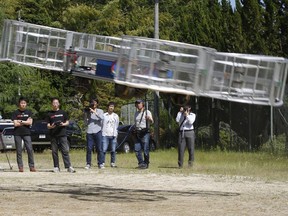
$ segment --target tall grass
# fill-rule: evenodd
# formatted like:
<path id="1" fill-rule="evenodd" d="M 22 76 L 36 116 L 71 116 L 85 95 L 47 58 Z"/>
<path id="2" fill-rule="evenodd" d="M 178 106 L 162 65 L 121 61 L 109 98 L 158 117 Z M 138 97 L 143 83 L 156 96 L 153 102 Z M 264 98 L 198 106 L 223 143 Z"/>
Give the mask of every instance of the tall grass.
<path id="1" fill-rule="evenodd" d="M 184 161 L 185 159 L 184 169 L 179 170 L 177 164 L 177 149 L 172 150 L 153 152 L 151 156 L 152 170 L 168 173 L 181 173 L 187 175 L 196 173 L 201 174 L 213 174 L 233 176 L 243 176 L 263 179 L 264 180 L 273 180 L 288 181 L 288 158 L 284 156 L 279 156 L 266 153 L 238 153 L 232 152 L 210 151 L 209 152 L 203 151 L 195 151 L 195 160 L 192 168 L 188 168 L 188 154 L 186 151 Z"/>
<path id="2" fill-rule="evenodd" d="M 195 151 L 195 160 L 192 168 L 188 168 L 188 154 L 186 150 L 184 158 L 185 163 L 183 169 L 178 169 L 177 158 L 178 156 L 177 149 L 170 149 L 168 150 L 160 150 L 150 153 L 150 165 L 148 172 L 163 174 L 176 174 L 189 175 L 197 173 L 198 174 L 213 174 L 233 176 L 243 176 L 263 179 L 264 180 L 278 180 L 283 181 L 288 180 L 288 157 L 279 155 L 275 155 L 267 153 L 242 153 L 232 152 L 210 151 L 209 152 L 203 151 Z M 137 161 L 134 153 L 127 154 L 119 153 L 117 156 L 117 163 L 118 167 L 130 172 L 135 170 L 138 173 L 138 169 L 134 169 L 137 165 Z M 83 166 L 85 161 L 85 156 L 81 150 L 72 152 L 72 157 Z M 108 153 L 106 156 L 106 164 L 109 164 L 110 156 Z"/>
<path id="3" fill-rule="evenodd" d="M 145 172 L 161 174 L 182 175 L 205 174 L 210 174 L 223 175 L 232 177 L 237 176 L 244 176 L 244 177 L 261 179 L 267 181 L 273 180 L 284 181 L 288 180 L 288 156 L 275 155 L 267 153 L 238 153 L 232 152 L 210 151 L 209 152 L 196 150 L 195 153 L 195 160 L 192 168 L 188 168 L 188 154 L 186 150 L 184 158 L 185 163 L 183 169 L 178 169 L 177 160 L 177 149 L 171 149 L 167 150 L 159 150 L 150 153 L 150 165 L 148 170 L 141 170 L 135 169 L 137 166 L 137 161 L 134 153 L 124 154 L 126 153 L 117 153 L 117 169 L 106 168 L 111 170 L 111 172 L 132 173 Z M 38 169 L 48 169 L 53 167 L 51 151 L 47 150 L 43 153 L 35 153 L 35 161 Z M 83 148 L 79 150 L 71 150 L 70 153 L 72 164 L 77 169 L 83 169 L 85 165 L 86 152 Z M 15 158 L 16 158 L 15 152 L 9 153 L 11 162 L 16 164 Z M 94 164 L 94 169 L 96 169 L 96 154 L 92 154 L 92 160 Z M 107 152 L 106 159 L 106 165 L 109 166 L 110 158 L 110 154 Z M 5 163 L 6 159 L 2 153 L 2 157 L 0 157 L 1 164 Z M 59 153 L 60 164 L 63 165 L 61 154 Z M 23 160 L 27 160 L 27 155 L 23 155 Z"/>

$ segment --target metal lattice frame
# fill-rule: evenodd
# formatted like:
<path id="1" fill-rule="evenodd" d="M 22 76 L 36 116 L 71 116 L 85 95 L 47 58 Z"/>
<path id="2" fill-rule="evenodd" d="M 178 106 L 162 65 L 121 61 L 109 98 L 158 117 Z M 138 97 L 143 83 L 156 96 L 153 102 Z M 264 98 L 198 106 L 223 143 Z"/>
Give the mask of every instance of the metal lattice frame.
<path id="1" fill-rule="evenodd" d="M 148 89 L 169 93 L 210 97 L 225 100 L 252 104 L 278 106 L 283 105 L 283 99 L 288 67 L 288 60 L 284 58 L 268 56 L 218 52 L 212 48 L 199 46 L 172 41 L 128 36 L 121 37 L 112 37 L 75 32 L 11 20 L 5 20 L 2 35 L 0 50 L 0 61 L 10 61 L 16 63 L 49 70 L 69 72 L 73 75 L 87 78 L 105 80 L 132 87 Z M 109 76 L 99 76 L 97 66 L 100 61 L 108 63 L 108 67 L 113 64 Z"/>

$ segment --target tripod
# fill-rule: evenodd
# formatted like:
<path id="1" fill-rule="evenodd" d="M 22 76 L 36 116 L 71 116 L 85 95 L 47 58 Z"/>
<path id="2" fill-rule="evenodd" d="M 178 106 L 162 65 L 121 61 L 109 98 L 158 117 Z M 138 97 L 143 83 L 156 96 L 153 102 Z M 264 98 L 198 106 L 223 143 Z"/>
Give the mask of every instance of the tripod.
<path id="1" fill-rule="evenodd" d="M 3 147 L 3 151 L 5 152 L 6 158 L 10 168 L 11 171 L 13 168 L 11 164 L 7 154 L 7 150 L 2 138 L 1 134 L 0 136 L 0 140 L 1 144 Z"/>

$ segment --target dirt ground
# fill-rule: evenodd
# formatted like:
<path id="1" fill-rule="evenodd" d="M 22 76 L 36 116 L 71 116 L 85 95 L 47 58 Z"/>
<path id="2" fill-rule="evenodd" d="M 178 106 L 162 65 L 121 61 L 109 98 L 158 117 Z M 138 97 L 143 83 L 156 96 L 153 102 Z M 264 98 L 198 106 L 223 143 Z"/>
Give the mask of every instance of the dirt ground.
<path id="1" fill-rule="evenodd" d="M 101 170 L 94 168 L 88 171 L 83 168 L 78 167 L 76 173 L 69 173 L 65 171 L 54 173 L 48 169 L 41 169 L 34 173 L 29 172 L 19 173 L 14 167 L 11 171 L 6 163 L 0 163 L 1 168 L 0 175 L 0 215 L 125 215 L 224 215 L 235 215 L 272 216 L 288 215 L 288 182 L 265 182 L 251 178 L 236 176 L 232 177 L 215 175 L 205 175 L 193 174 L 186 176 L 179 174 L 155 174 L 148 170 L 129 170 L 122 168 L 108 168 Z"/>

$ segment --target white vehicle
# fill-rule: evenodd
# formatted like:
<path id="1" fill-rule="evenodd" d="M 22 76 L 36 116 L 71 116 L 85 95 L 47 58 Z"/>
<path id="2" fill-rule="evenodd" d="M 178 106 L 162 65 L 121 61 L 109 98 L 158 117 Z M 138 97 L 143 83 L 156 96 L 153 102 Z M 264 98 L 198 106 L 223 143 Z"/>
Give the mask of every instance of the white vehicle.
<path id="1" fill-rule="evenodd" d="M 10 119 L 0 119 L 0 132 L 2 132 L 4 128 L 9 127 L 14 127 L 14 124 L 12 120 Z"/>
<path id="2" fill-rule="evenodd" d="M 15 150 L 16 148 L 14 138 L 14 127 L 6 127 L 6 129 L 5 127 L 1 133 L 1 134 L 0 151 L 11 150 Z M 24 146 L 24 143 L 22 140 L 22 150 Z"/>

